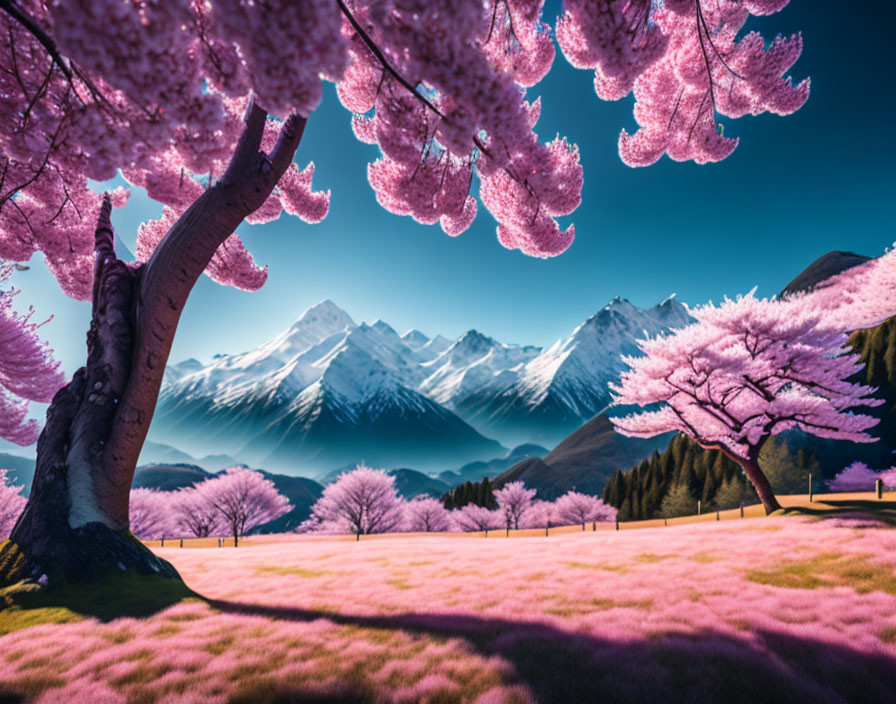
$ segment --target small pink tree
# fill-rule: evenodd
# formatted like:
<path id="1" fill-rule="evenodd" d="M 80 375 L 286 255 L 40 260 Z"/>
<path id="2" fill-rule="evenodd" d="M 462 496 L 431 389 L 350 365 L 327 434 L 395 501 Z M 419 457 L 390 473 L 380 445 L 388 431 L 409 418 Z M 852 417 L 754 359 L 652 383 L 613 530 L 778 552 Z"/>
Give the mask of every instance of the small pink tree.
<path id="1" fill-rule="evenodd" d="M 851 493 L 856 492 L 868 492 L 876 490 L 876 483 L 878 479 L 883 480 L 885 484 L 892 479 L 885 477 L 886 472 L 881 472 L 870 469 L 864 462 L 856 461 L 845 467 L 832 479 L 825 483 L 831 492 Z M 891 474 L 895 471 L 888 470 Z"/>
<path id="2" fill-rule="evenodd" d="M 395 478 L 384 472 L 360 464 L 355 470 L 341 474 L 336 481 L 325 488 L 321 496 L 312 508 L 311 529 L 320 532 L 349 532 L 356 535 L 356 541 L 363 534 L 384 533 L 400 529 L 404 515 L 404 502 L 399 496 L 395 487 Z"/>
<path id="3" fill-rule="evenodd" d="M 891 489 L 896 489 L 896 466 L 881 472 L 881 478 L 885 486 Z"/>
<path id="4" fill-rule="evenodd" d="M 553 526 L 559 525 L 560 520 L 557 514 L 556 505 L 552 502 L 547 501 L 535 500 L 531 504 L 521 519 L 520 526 L 524 528 L 544 528 L 546 538 L 549 534 L 549 529 Z"/>
<path id="5" fill-rule="evenodd" d="M 705 448 L 717 449 L 739 464 L 756 489 L 767 514 L 781 507 L 759 464 L 759 453 L 770 436 L 794 428 L 822 437 L 867 442 L 876 440 L 865 432 L 879 421 L 873 417 L 852 411 L 857 407 L 878 405 L 882 402 L 871 397 L 875 389 L 848 381 L 862 368 L 858 355 L 848 353 L 846 334 L 841 327 L 825 321 L 824 314 L 805 297 L 783 302 L 746 296 L 717 305 L 709 304 L 690 310 L 698 322 L 666 335 L 639 343 L 644 356 L 624 359 L 630 367 L 614 388 L 616 403 L 660 408 L 612 420 L 620 433 L 636 437 L 648 437 L 672 431 L 683 432 Z"/>
<path id="6" fill-rule="evenodd" d="M 8 538 L 27 501 L 21 494 L 23 487 L 9 484 L 8 470 L 0 468 L 0 541 Z"/>
<path id="7" fill-rule="evenodd" d="M 419 497 L 404 504 L 405 524 L 405 530 L 412 532 L 449 532 L 450 526 L 449 513 L 440 500 L 430 497 Z"/>
<path id="8" fill-rule="evenodd" d="M 490 530 L 500 528 L 505 522 L 504 513 L 498 510 L 493 510 L 474 504 L 468 504 L 450 512 L 451 520 L 456 530 L 463 532 L 484 532 L 486 539 Z"/>
<path id="9" fill-rule="evenodd" d="M 555 510 L 560 523 L 567 525 L 581 524 L 583 532 L 586 528 L 586 523 L 593 522 L 614 521 L 618 510 L 606 504 L 599 498 L 573 491 L 571 491 L 555 500 Z"/>
<path id="10" fill-rule="evenodd" d="M 234 539 L 234 547 L 238 546 L 238 539 L 253 528 L 277 518 L 290 510 L 291 506 L 288 500 L 278 492 L 273 483 L 259 472 L 244 468 L 230 468 L 222 474 L 199 485 L 197 490 L 203 494 L 203 498 L 217 510 L 222 521 Z"/>
<path id="11" fill-rule="evenodd" d="M 211 492 L 203 488 L 210 479 L 193 487 L 182 488 L 172 494 L 170 505 L 172 516 L 172 523 L 177 534 L 198 537 L 205 537 L 221 535 L 228 527 L 222 513 L 211 499 Z"/>
<path id="12" fill-rule="evenodd" d="M 535 489 L 526 489 L 524 482 L 510 482 L 494 492 L 494 497 L 498 505 L 499 510 L 503 512 L 507 533 L 512 528 L 516 529 L 520 528 L 520 521 L 531 506 L 536 493 Z"/>
<path id="13" fill-rule="evenodd" d="M 131 533 L 142 540 L 153 540 L 160 539 L 175 532 L 172 520 L 172 493 L 143 488 L 131 490 L 129 507 L 130 529 Z"/>
<path id="14" fill-rule="evenodd" d="M 42 325 L 32 321 L 33 310 L 23 315 L 16 313 L 12 306 L 14 298 L 18 292 L 0 290 L 0 437 L 23 447 L 37 441 L 39 426 L 36 420 L 27 418 L 29 401 L 48 403 L 66 380 L 47 345 L 38 338 L 37 329 Z M 12 271 L 11 265 L 0 262 L 0 285 L 7 281 Z"/>

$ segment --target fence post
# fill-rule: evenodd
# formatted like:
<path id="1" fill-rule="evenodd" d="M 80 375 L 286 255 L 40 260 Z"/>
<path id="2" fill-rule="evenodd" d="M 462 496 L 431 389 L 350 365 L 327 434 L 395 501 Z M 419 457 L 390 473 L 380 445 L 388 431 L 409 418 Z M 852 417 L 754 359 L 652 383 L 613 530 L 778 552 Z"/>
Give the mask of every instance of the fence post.
<path id="1" fill-rule="evenodd" d="M 180 543 L 179 547 L 182 548 L 183 548 L 183 538 L 180 539 Z"/>
<path id="2" fill-rule="evenodd" d="M 619 529 L 619 520 L 617 515 L 615 526 L 616 531 L 620 530 Z"/>
<path id="3" fill-rule="evenodd" d="M 165 538 L 163 536 L 161 539 L 161 543 L 160 547 L 164 547 Z"/>
<path id="4" fill-rule="evenodd" d="M 883 497 L 883 483 L 882 479 L 878 478 L 875 483 L 877 497 L 880 501 Z"/>
<path id="5" fill-rule="evenodd" d="M 717 515 L 716 520 L 719 521 L 720 521 L 720 512 L 717 508 Z"/>
<path id="6" fill-rule="evenodd" d="M 668 526 L 668 519 L 666 518 L 664 518 L 664 526 Z"/>
<path id="7" fill-rule="evenodd" d="M 698 499 L 697 502 L 697 514 L 698 516 L 701 515 L 701 500 Z"/>
<path id="8" fill-rule="evenodd" d="M 219 537 L 218 540 L 218 546 L 219 548 L 223 547 L 223 541 L 221 537 Z"/>
<path id="9" fill-rule="evenodd" d="M 592 528 L 593 532 L 596 532 L 596 521 L 593 521 Z"/>
<path id="10" fill-rule="evenodd" d="M 740 508 L 740 517 L 743 518 L 744 518 L 744 503 L 745 502 L 741 501 Z"/>
<path id="11" fill-rule="evenodd" d="M 812 502 L 813 498 L 813 487 L 812 474 L 810 471 L 809 476 L 809 501 Z"/>

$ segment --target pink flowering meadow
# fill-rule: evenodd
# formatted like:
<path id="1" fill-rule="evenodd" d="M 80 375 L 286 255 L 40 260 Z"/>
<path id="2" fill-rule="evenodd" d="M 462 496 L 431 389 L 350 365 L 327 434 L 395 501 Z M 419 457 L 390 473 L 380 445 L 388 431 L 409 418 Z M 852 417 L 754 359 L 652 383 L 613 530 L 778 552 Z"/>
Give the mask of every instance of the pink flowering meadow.
<path id="1" fill-rule="evenodd" d="M 466 535 L 391 535 L 353 540 L 335 536 L 284 536 L 234 549 L 163 548 L 155 551 L 176 566 L 190 587 L 209 601 L 186 601 L 145 619 L 122 618 L 106 623 L 91 620 L 27 628 L 0 638 L 0 694 L 18 694 L 40 702 L 227 702 L 306 701 L 401 702 L 745 701 L 892 702 L 896 676 L 896 531 L 871 521 L 788 517 L 711 522 L 634 530 L 561 533 L 550 537 L 483 538 Z"/>

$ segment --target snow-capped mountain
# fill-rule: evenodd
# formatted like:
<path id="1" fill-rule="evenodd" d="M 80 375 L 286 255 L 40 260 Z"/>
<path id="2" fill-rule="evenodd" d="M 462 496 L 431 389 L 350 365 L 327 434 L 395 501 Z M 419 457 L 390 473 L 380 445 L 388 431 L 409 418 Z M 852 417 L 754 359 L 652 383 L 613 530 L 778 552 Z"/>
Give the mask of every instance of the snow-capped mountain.
<path id="1" fill-rule="evenodd" d="M 302 473 L 326 470 L 363 460 L 378 464 L 442 470 L 501 452 L 499 444 L 480 433 L 504 442 L 556 441 L 606 406 L 609 400 L 608 383 L 619 377 L 622 355 L 636 352 L 635 340 L 688 322 L 686 307 L 671 298 L 648 310 L 640 309 L 618 298 L 549 348 L 504 344 L 472 329 L 454 341 L 412 330 L 400 335 L 384 321 L 357 324 L 330 300 L 311 308 L 287 330 L 252 351 L 218 356 L 206 365 L 191 359 L 168 368 L 150 435 L 195 453 L 223 452 L 269 468 Z"/>
<path id="2" fill-rule="evenodd" d="M 507 443 L 538 441 L 552 445 L 607 406 L 612 398 L 607 384 L 617 380 L 625 367 L 621 356 L 638 354 L 637 340 L 686 325 L 690 320 L 686 307 L 672 296 L 652 308 L 642 310 L 619 296 L 575 329 L 569 337 L 559 340 L 529 361 L 515 373 L 517 378 L 512 384 L 497 384 L 492 387 L 481 386 L 471 393 L 441 400 L 475 426 Z"/>
<path id="3" fill-rule="evenodd" d="M 206 367 L 191 360 L 169 368 L 150 434 L 194 453 L 214 449 L 269 468 L 305 473 L 361 461 L 392 465 L 399 463 L 423 468 L 442 469 L 501 452 L 501 445 L 479 434 L 449 410 L 416 390 L 428 373 L 423 363 L 445 351 L 445 338 L 423 339 L 422 334 L 412 336 L 409 345 L 387 323 L 357 324 L 329 300 L 307 311 L 296 323 L 279 336 L 246 353 L 218 356 Z"/>

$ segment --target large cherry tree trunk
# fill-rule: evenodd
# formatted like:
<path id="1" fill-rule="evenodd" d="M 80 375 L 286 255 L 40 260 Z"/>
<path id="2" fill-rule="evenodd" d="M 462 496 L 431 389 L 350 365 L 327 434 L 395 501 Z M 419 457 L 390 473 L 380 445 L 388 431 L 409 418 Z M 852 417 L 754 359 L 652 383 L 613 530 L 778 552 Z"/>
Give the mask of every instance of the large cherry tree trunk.
<path id="1" fill-rule="evenodd" d="M 752 457 L 748 459 L 737 458 L 736 460 L 743 470 L 746 476 L 754 486 L 767 515 L 782 508 L 776 497 L 774 492 L 766 476 L 759 466 L 758 461 Z"/>
<path id="2" fill-rule="evenodd" d="M 306 121 L 293 115 L 283 123 L 276 147 L 269 156 L 259 151 L 267 114 L 250 102 L 245 126 L 225 175 L 199 198 L 172 227 L 145 266 L 128 266 L 115 256 L 108 198 L 104 203 L 96 229 L 96 258 L 92 318 L 87 338 L 87 362 L 57 394 L 49 407 L 46 424 L 38 441 L 36 468 L 29 500 L 0 556 L 0 586 L 29 578 L 43 583 L 61 578 L 70 581 L 98 580 L 115 570 L 178 578 L 177 571 L 130 536 L 128 512 L 131 481 L 156 405 L 164 371 L 180 315 L 190 292 L 218 248 L 247 216 L 262 205 L 292 161 Z"/>

